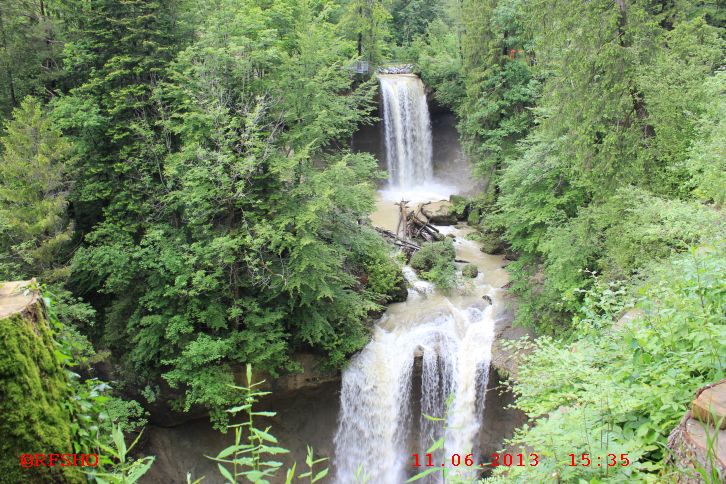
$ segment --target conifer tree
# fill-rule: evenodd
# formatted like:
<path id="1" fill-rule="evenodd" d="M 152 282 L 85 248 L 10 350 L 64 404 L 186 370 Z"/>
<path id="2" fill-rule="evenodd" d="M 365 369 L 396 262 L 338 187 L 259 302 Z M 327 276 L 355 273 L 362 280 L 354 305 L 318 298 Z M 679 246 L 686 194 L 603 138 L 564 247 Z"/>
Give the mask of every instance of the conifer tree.
<path id="1" fill-rule="evenodd" d="M 0 140 L 2 151 L 0 158 L 0 279 L 5 280 L 34 277 L 41 277 L 47 281 L 61 276 L 56 270 L 62 267 L 62 253 L 72 234 L 72 228 L 66 213 L 67 202 L 66 198 L 69 186 L 66 167 L 71 155 L 72 145 L 61 134 L 36 99 L 28 96 L 13 113 L 13 118 L 5 123 L 3 136 Z"/>

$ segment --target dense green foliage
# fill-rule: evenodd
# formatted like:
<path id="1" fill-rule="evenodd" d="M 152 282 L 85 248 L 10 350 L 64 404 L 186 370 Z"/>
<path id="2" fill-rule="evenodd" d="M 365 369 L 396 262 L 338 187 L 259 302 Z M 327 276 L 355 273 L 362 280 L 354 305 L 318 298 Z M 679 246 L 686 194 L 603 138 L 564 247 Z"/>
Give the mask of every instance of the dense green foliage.
<path id="1" fill-rule="evenodd" d="M 469 222 L 481 229 L 488 250 L 500 250 L 499 236 L 520 256 L 509 268 L 514 277 L 513 288 L 525 301 L 517 319 L 544 332 L 560 332 L 582 301 L 580 289 L 587 289 L 593 282 L 587 271 L 604 272 L 610 280 L 628 278 L 649 263 L 696 244 L 718 231 L 722 213 L 701 204 L 723 204 L 724 151 L 723 144 L 724 73 L 717 69 L 724 61 L 723 25 L 710 2 L 684 2 L 674 5 L 603 1 L 594 3 L 560 1 L 511 0 L 486 2 L 463 2 L 443 12 L 405 52 L 419 61 L 422 74 L 437 90 L 436 97 L 459 113 L 463 145 L 488 187 L 470 211 Z M 456 73 L 443 73 L 437 66 L 453 57 L 459 60 Z M 448 29 L 436 29 L 436 21 L 449 25 Z"/>
<path id="2" fill-rule="evenodd" d="M 401 273 L 378 234 L 361 222 L 373 208 L 373 192 L 379 174 L 372 156 L 351 153 L 343 147 L 358 125 L 369 121 L 374 83 L 355 83 L 349 67 L 360 54 L 375 62 L 383 56 L 389 13 L 377 2 L 216 1 L 202 6 L 171 0 L 96 1 L 59 5 L 48 18 L 64 44 L 58 67 L 64 84 L 47 106 L 31 98 L 19 105 L 6 125 L 3 142 L 0 195 L 5 203 L 0 212 L 0 279 L 36 276 L 55 285 L 65 304 L 58 309 L 114 358 L 125 390 L 155 398 L 161 378 L 183 391 L 182 410 L 201 403 L 218 413 L 236 397 L 230 387 L 235 367 L 248 362 L 272 372 L 296 368 L 289 355 L 302 348 L 327 354 L 331 365 L 340 365 L 367 341 L 367 317 L 401 287 Z M 77 297 L 91 301 L 92 309 Z"/>
<path id="3" fill-rule="evenodd" d="M 0 118 L 4 118 L 29 95 L 45 96 L 58 88 L 62 81 L 63 74 L 61 61 L 63 48 L 62 37 L 63 32 L 58 27 L 57 19 L 65 12 L 65 2 L 50 0 L 37 2 L 28 0 L 4 2 L 0 12 Z"/>
<path id="4" fill-rule="evenodd" d="M 36 100 L 28 96 L 16 111 L 13 119 L 6 122 L 1 140 L 2 148 L 0 163 L 0 272 L 8 279 L 16 279 L 34 275 L 43 275 L 52 281 L 62 275 L 55 272 L 61 270 L 65 247 L 71 237 L 72 229 L 66 215 L 66 203 L 67 183 L 64 172 L 72 147 L 62 136 Z"/>
<path id="5" fill-rule="evenodd" d="M 725 160 L 723 121 L 726 99 L 723 10 L 710 1 L 675 2 L 494 0 L 457 2 L 430 24 L 427 32 L 404 48 L 436 91 L 435 98 L 457 111 L 464 148 L 487 185 L 484 193 L 469 206 L 469 223 L 479 229 L 484 251 L 509 253 L 516 260 L 507 266 L 512 278 L 511 290 L 521 298 L 516 321 L 548 336 L 533 344 L 514 389 L 518 396 L 517 406 L 533 417 L 548 415 L 518 433 L 512 443 L 541 451 L 543 466 L 503 469 L 496 482 L 562 481 L 586 482 L 648 480 L 660 483 L 673 477 L 665 462 L 664 442 L 698 387 L 724 377 L 724 308 L 723 265 Z M 628 453 L 634 465 L 614 470 L 567 466 L 569 453 L 599 455 Z M 615 322 L 623 310 L 637 307 L 644 313 L 625 327 Z"/>
<path id="6" fill-rule="evenodd" d="M 535 46 L 538 72 L 543 79 L 543 91 L 548 93 L 537 105 L 537 124 L 521 147 L 521 154 L 507 161 L 498 186 L 497 210 L 488 224 L 501 229 L 511 246 L 524 256 L 514 267 L 518 284 L 530 298 L 532 311 L 523 311 L 520 316 L 551 330 L 577 307 L 577 301 L 569 302 L 574 287 L 586 288 L 591 282 L 584 270 L 604 271 L 614 278 L 627 277 L 648 261 L 668 255 L 671 250 L 682 250 L 712 230 L 701 230 L 721 217 L 693 203 L 668 200 L 689 198 L 687 187 L 701 177 L 688 169 L 691 143 L 699 117 L 704 116 L 707 104 L 724 98 L 703 82 L 719 61 L 722 43 L 715 29 L 698 17 L 681 19 L 670 31 L 660 27 L 662 14 L 652 14 L 633 4 L 627 11 L 603 5 L 602 10 L 563 5 L 567 12 L 551 16 L 570 23 L 554 29 L 532 19 Z M 536 295 L 525 287 L 531 286 L 530 275 L 544 267 L 541 291 Z M 553 32 L 572 31 L 581 37 L 568 41 Z M 674 96 L 674 89 L 688 94 Z M 592 22 L 580 30 L 582 22 Z"/>
<path id="7" fill-rule="evenodd" d="M 682 417 L 684 410 L 693 398 L 695 389 L 723 378 L 725 374 L 723 345 L 726 340 L 726 297 L 724 246 L 720 244 L 690 251 L 654 268 L 645 281 L 629 286 L 606 284 L 601 277 L 586 294 L 581 316 L 575 320 L 578 336 L 569 343 L 544 337 L 529 345 L 534 351 L 527 357 L 514 386 L 518 407 L 535 419 L 534 425 L 520 430 L 512 440 L 512 444 L 526 444 L 538 450 L 542 465 L 524 471 L 519 467 L 495 482 L 529 482 L 555 475 L 565 482 L 595 478 L 609 482 L 637 481 L 664 482 L 683 471 L 664 466 L 667 436 Z M 632 465 L 612 467 L 570 467 L 568 453 L 589 453 L 592 457 L 627 454 Z M 624 309 L 633 308 L 634 319 L 615 322 Z"/>

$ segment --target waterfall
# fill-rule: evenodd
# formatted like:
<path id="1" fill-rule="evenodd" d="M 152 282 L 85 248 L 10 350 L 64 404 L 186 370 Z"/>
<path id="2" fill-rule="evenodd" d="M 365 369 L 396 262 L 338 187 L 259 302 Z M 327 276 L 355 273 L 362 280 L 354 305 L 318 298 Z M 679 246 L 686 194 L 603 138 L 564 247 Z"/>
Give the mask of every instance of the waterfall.
<path id="1" fill-rule="evenodd" d="M 351 359 L 342 376 L 341 405 L 335 438 L 334 481 L 340 484 L 363 482 L 382 484 L 400 484 L 413 474 L 427 469 L 426 452 L 436 440 L 444 438 L 444 448 L 431 452 L 433 464 L 438 467 L 447 462 L 448 470 L 463 478 L 475 478 L 476 470 L 469 467 L 451 467 L 451 454 L 460 454 L 463 463 L 466 454 L 476 454 L 488 380 L 497 292 L 489 283 L 495 281 L 502 264 L 494 265 L 473 241 L 464 239 L 468 229 L 453 227 L 441 231 L 453 235 L 457 256 L 476 264 L 481 269 L 477 278 L 446 294 L 437 291 L 430 282 L 418 280 L 414 270 L 408 266 L 402 269 L 412 288 L 406 302 L 390 306 L 374 328 L 372 338 L 365 348 Z M 389 174 L 389 195 L 396 195 L 391 201 L 412 200 L 419 195 L 427 196 L 430 187 L 436 185 L 433 179 L 431 129 L 423 83 L 414 75 L 379 75 L 383 100 L 386 151 Z M 432 473 L 420 483 L 443 483 L 441 473 Z M 412 454 L 419 454 L 422 467 L 413 467 Z M 494 304 L 483 303 L 487 296 Z"/>
<path id="2" fill-rule="evenodd" d="M 411 453 L 418 453 L 423 461 L 425 452 L 435 440 L 443 436 L 443 422 L 427 420 L 423 414 L 442 418 L 447 412 L 447 402 L 450 398 L 444 448 L 433 453 L 433 461 L 438 465 L 449 460 L 454 452 L 463 456 L 476 451 L 476 439 L 482 415 L 494 329 L 493 307 L 477 305 L 460 307 L 445 297 L 434 294 L 424 296 L 412 294 L 409 298 L 403 322 L 395 315 L 384 316 L 375 329 L 372 341 L 351 360 L 343 375 L 339 424 L 335 439 L 335 482 L 342 484 L 367 481 L 385 484 L 403 483 L 413 473 L 427 468 L 413 468 Z M 412 408 L 419 408 L 412 400 L 414 382 L 420 384 L 420 415 L 412 415 Z M 421 357 L 420 379 L 414 378 L 416 357 Z M 462 468 L 458 475 L 472 477 L 474 469 Z M 436 474 L 421 482 L 442 482 Z"/>
<path id="3" fill-rule="evenodd" d="M 390 185 L 400 188 L 412 188 L 431 180 L 433 176 L 431 125 L 423 82 L 416 76 L 411 74 L 402 74 L 398 75 L 379 75 L 383 100 L 386 158 Z"/>

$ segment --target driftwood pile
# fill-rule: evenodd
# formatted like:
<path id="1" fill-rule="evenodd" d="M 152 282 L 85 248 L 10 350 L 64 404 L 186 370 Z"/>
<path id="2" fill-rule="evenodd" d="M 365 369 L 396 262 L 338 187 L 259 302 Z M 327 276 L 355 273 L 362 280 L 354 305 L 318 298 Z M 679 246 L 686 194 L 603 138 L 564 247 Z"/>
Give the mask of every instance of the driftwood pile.
<path id="1" fill-rule="evenodd" d="M 432 202 L 421 203 L 413 210 L 409 210 L 408 205 L 408 201 L 403 200 L 396 204 L 399 208 L 399 218 L 396 235 L 401 234 L 404 240 L 420 240 L 430 242 L 443 240 L 445 238 L 435 226 L 430 223 L 429 218 L 425 212 L 425 207 Z"/>
<path id="2" fill-rule="evenodd" d="M 425 208 L 430 202 L 420 204 L 413 210 L 409 209 L 408 205 L 409 201 L 404 200 L 395 204 L 399 209 L 399 218 L 396 232 L 381 228 L 375 227 L 377 231 L 392 244 L 400 248 L 406 255 L 408 259 L 417 251 L 421 248 L 420 242 L 427 242 L 444 240 L 445 236 L 441 234 L 438 228 L 431 224 L 425 212 Z"/>

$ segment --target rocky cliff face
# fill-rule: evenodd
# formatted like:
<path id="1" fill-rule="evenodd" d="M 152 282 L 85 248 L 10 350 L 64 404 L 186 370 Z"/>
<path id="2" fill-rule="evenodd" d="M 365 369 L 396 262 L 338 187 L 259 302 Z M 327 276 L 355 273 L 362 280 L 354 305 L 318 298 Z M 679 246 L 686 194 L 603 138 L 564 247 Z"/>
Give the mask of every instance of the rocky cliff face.
<path id="1" fill-rule="evenodd" d="M 316 457 L 333 457 L 333 437 L 336 429 L 340 400 L 339 394 L 340 384 L 339 379 L 328 380 L 321 374 L 315 385 L 303 381 L 307 378 L 304 373 L 297 381 L 283 380 L 271 384 L 279 393 L 264 399 L 254 407 L 258 410 L 277 412 L 273 418 L 259 418 L 255 425 L 261 428 L 271 427 L 269 432 L 277 438 L 280 445 L 290 450 L 290 453 L 274 456 L 288 468 L 296 461 L 299 472 L 303 472 L 307 445 L 313 447 Z M 232 432 L 222 433 L 214 429 L 206 417 L 169 428 L 149 425 L 145 431 L 146 443 L 143 449 L 144 454 L 157 456 L 155 462 L 148 474 L 140 481 L 145 484 L 161 484 L 186 482 L 186 474 L 191 473 L 194 479 L 204 476 L 204 484 L 223 484 L 225 481 L 218 471 L 216 463 L 204 456 L 216 456 L 220 451 L 233 443 L 234 437 Z M 274 483 L 284 483 L 284 476 L 270 481 Z"/>
<path id="2" fill-rule="evenodd" d="M 524 337 L 534 338 L 534 333 L 530 328 L 516 327 L 512 325 L 514 318 L 516 307 L 516 301 L 512 296 L 506 297 L 504 307 L 496 317 L 495 338 L 492 348 L 492 366 L 504 377 L 516 379 L 519 363 L 522 355 L 506 347 L 507 342 L 518 340 Z"/>
<path id="3" fill-rule="evenodd" d="M 66 376 L 55 356 L 55 345 L 51 337 L 51 331 L 45 318 L 42 300 L 37 293 L 26 289 L 30 281 L 0 283 L 0 437 L 0 482 L 81 482 L 85 481 L 74 467 L 41 467 L 23 468 L 20 464 L 20 455 L 26 453 L 72 453 L 70 417 L 63 403 L 69 396 Z"/>

